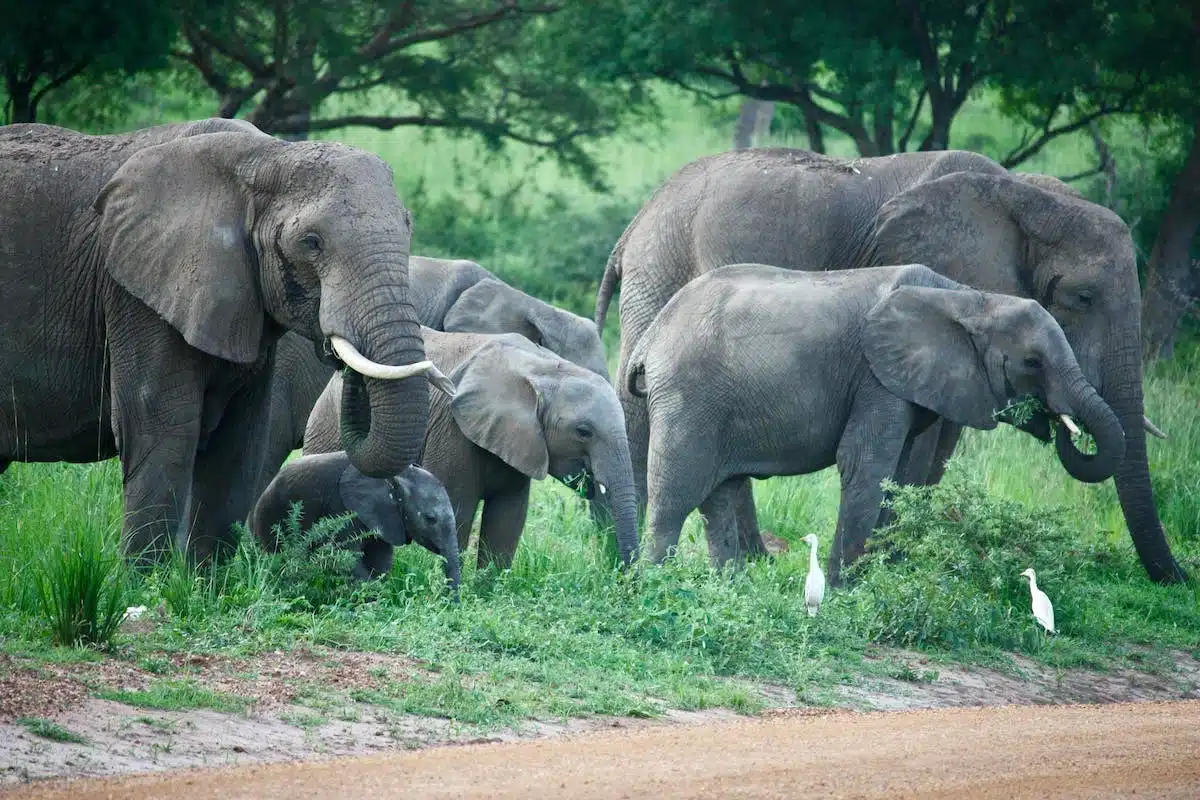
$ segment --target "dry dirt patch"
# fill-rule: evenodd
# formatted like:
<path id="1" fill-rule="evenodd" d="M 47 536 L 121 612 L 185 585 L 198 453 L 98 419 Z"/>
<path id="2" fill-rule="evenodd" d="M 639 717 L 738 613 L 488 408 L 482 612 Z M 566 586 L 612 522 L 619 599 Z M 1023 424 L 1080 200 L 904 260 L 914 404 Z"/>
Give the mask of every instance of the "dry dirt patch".
<path id="1" fill-rule="evenodd" d="M 54 777 L 102 776 L 197 767 L 315 759 L 421 748 L 434 745 L 511 741 L 614 728 L 708 724 L 738 719 L 739 715 L 726 709 L 667 713 L 662 719 L 590 718 L 565 721 L 531 721 L 512 728 L 483 730 L 451 720 L 411 715 L 349 699 L 353 689 L 376 689 L 427 674 L 429 668 L 409 657 L 311 647 L 244 658 L 180 653 L 169 657 L 171 680 L 190 680 L 202 688 L 247 699 L 246 713 L 151 710 L 93 697 L 98 689 L 144 690 L 162 677 L 116 658 L 79 664 L 39 664 L 13 657 L 0 657 L 0 786 Z M 770 716 L 854 715 L 869 710 L 902 710 L 991 705 L 1030 705 L 1200 698 L 1200 662 L 1187 653 L 1173 653 L 1173 668 L 1148 674 L 1131 670 L 1055 670 L 1017 656 L 1016 672 L 935 664 L 917 653 L 880 650 L 869 658 L 886 659 L 917 680 L 865 679 L 835 689 L 832 709 L 797 707 L 796 694 L 784 686 L 758 686 Z M 35 735 L 14 721 L 21 717 L 45 718 L 88 740 L 85 744 L 52 741 Z M 314 688 L 327 701 L 317 710 L 305 706 Z"/>

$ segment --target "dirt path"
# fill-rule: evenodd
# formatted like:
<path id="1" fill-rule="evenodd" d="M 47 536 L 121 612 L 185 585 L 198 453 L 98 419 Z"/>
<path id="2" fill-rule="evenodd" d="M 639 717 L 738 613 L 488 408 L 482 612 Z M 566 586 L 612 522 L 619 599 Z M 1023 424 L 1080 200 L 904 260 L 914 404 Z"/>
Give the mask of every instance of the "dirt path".
<path id="1" fill-rule="evenodd" d="M 1083 706 L 978 708 L 860 714 L 841 711 L 817 715 L 782 712 L 769 719 L 713 725 L 616 731 L 536 741 L 432 748 L 416 752 L 297 764 L 279 764 L 26 786 L 5 797 L 140 798 L 341 798 L 351 786 L 354 796 L 458 797 L 655 798 L 876 797 L 1017 798 L 1138 796 L 1196 798 L 1200 793 L 1200 701 Z"/>

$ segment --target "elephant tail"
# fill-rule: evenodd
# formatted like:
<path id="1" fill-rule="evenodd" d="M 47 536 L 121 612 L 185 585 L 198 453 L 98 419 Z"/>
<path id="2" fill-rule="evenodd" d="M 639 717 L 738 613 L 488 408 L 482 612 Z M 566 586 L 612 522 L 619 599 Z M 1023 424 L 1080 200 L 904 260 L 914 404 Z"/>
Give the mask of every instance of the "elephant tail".
<path id="1" fill-rule="evenodd" d="M 625 241 L 624 233 L 615 246 L 606 264 L 605 270 L 598 290 L 594 315 L 594 322 L 599 330 L 603 330 L 606 315 L 613 295 L 620 280 L 620 263 Z"/>
<path id="2" fill-rule="evenodd" d="M 645 373 L 648 344 L 655 337 L 648 335 L 653 331 L 649 329 L 640 339 L 630 356 L 629 363 L 625 379 L 626 385 L 625 387 L 629 394 L 635 397 L 644 398 L 648 397 L 648 391 Z"/>

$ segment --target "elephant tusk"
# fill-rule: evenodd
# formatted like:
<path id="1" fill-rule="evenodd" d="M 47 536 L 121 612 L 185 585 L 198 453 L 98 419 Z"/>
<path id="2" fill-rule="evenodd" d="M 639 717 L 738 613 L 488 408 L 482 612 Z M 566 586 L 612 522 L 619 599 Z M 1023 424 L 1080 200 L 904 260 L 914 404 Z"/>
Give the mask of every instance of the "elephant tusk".
<path id="1" fill-rule="evenodd" d="M 604 484 L 598 482 L 597 485 L 598 490 L 601 495 L 605 495 L 607 490 Z"/>
<path id="2" fill-rule="evenodd" d="M 1157 427 L 1149 418 L 1144 416 L 1143 420 L 1145 430 L 1152 435 L 1163 440 L 1167 438 L 1166 434 Z"/>
<path id="3" fill-rule="evenodd" d="M 349 367 L 365 377 L 383 380 L 399 380 L 426 374 L 437 369 L 430 360 L 426 360 L 403 366 L 391 366 L 378 364 L 365 357 L 347 340 L 335 335 L 330 337 L 330 343 L 337 356 Z M 440 371 L 436 374 L 441 375 Z"/>
<path id="4" fill-rule="evenodd" d="M 1068 414 L 1063 414 L 1059 417 L 1072 436 L 1077 436 L 1080 434 L 1080 430 Z"/>
<path id="5" fill-rule="evenodd" d="M 426 372 L 426 377 L 433 386 L 443 392 L 448 398 L 453 399 L 456 394 L 456 387 L 452 380 L 439 370 L 436 366 L 431 364 L 430 368 Z"/>

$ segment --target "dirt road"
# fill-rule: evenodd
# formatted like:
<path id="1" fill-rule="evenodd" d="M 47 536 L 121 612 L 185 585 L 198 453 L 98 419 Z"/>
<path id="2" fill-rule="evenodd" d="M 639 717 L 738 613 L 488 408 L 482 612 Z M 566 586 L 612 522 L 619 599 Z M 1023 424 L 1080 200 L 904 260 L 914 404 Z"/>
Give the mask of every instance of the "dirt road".
<path id="1" fill-rule="evenodd" d="M 541 741 L 434 748 L 416 752 L 298 764 L 281 764 L 26 786 L 3 797 L 142 798 L 243 798 L 440 797 L 671 798 L 864 797 L 1022 798 L 1138 796 L 1152 798 L 1200 798 L 1200 701 L 1089 706 L 975 708 L 863 714 L 838 712 L 816 716 L 787 715 L 722 725 L 613 731 Z"/>

